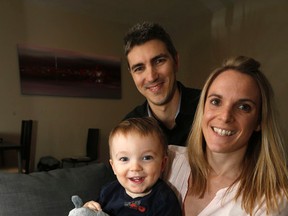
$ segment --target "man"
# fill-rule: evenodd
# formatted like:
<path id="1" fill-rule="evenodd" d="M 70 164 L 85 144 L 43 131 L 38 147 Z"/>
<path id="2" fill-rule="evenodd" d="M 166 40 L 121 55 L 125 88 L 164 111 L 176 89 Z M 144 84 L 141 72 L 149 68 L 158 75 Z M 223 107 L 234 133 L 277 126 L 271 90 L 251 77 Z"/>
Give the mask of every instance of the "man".
<path id="1" fill-rule="evenodd" d="M 168 33 L 159 25 L 154 23 L 144 22 L 134 26 L 129 30 L 124 39 L 125 47 L 125 53 L 128 63 L 128 67 L 138 91 L 146 98 L 146 101 L 126 115 L 124 119 L 135 117 L 142 117 L 151 116 L 156 119 L 163 130 L 167 138 L 169 144 L 185 146 L 186 142 L 193 120 L 200 94 L 200 90 L 188 88 L 184 87 L 180 82 L 176 80 L 176 74 L 178 70 L 178 54 Z"/>

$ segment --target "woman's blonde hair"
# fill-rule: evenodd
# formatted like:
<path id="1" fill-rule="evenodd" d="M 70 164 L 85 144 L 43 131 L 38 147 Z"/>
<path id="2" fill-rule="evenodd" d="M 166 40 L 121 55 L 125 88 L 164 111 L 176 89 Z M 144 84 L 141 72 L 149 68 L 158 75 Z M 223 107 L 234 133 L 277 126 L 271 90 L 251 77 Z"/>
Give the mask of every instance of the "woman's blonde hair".
<path id="1" fill-rule="evenodd" d="M 248 147 L 243 160 L 243 168 L 239 177 L 229 188 L 239 182 L 239 187 L 235 199 L 237 199 L 242 195 L 242 208 L 251 215 L 257 211 L 256 206 L 260 208 L 262 204 L 266 204 L 266 210 L 268 214 L 277 210 L 279 206 L 279 197 L 283 199 L 288 197 L 288 184 L 287 161 L 284 143 L 280 131 L 277 118 L 277 114 L 275 109 L 274 94 L 271 85 L 265 76 L 260 70 L 260 63 L 251 58 L 243 56 L 239 56 L 230 58 L 224 61 L 223 65 L 212 72 L 208 78 L 203 88 L 191 131 L 188 140 L 188 149 L 189 161 L 191 168 L 192 183 L 191 188 L 192 194 L 201 197 L 204 195 L 207 185 L 207 180 L 210 167 L 207 160 L 206 151 L 206 145 L 201 126 L 207 93 L 211 85 L 217 76 L 223 72 L 231 69 L 251 76 L 257 82 L 261 95 L 261 103 L 259 121 L 261 125 L 261 130 L 253 133 L 249 141 Z"/>

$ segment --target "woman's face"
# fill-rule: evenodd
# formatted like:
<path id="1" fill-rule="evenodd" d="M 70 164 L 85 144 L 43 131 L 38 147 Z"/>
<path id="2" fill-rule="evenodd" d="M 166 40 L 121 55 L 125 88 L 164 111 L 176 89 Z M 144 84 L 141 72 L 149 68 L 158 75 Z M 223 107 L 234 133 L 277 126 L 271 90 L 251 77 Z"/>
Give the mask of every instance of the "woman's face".
<path id="1" fill-rule="evenodd" d="M 261 98 L 260 90 L 255 80 L 250 76 L 234 70 L 228 70 L 219 74 L 213 82 L 208 90 L 206 98 L 202 123 L 202 129 L 206 142 L 208 151 L 209 150 L 216 153 L 230 153 L 241 150 L 245 150 L 248 144 L 249 139 L 254 131 L 259 131 L 260 129 L 259 117 Z"/>

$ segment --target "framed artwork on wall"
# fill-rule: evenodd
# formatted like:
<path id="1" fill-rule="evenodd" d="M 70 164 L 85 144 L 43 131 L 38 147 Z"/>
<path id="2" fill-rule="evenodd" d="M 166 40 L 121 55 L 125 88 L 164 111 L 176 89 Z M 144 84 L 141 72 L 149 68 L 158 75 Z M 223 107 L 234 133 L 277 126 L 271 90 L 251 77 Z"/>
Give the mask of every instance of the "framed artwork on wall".
<path id="1" fill-rule="evenodd" d="M 55 96 L 78 97 L 96 98 L 121 99 L 121 61 L 120 57 L 104 56 L 99 56 L 91 54 L 86 54 L 65 50 L 20 44 L 17 45 L 20 76 L 21 93 L 27 95 L 40 95 Z"/>

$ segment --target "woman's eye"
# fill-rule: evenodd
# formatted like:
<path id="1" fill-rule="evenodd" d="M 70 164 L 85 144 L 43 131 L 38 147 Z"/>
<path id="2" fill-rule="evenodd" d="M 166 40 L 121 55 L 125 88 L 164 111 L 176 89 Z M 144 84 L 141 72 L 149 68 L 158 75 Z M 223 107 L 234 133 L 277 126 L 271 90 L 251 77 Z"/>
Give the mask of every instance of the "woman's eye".
<path id="1" fill-rule="evenodd" d="M 143 160 L 152 160 L 153 158 L 153 156 L 149 155 L 145 156 L 144 155 Z"/>
<path id="2" fill-rule="evenodd" d="M 125 162 L 129 160 L 128 157 L 123 157 L 119 158 L 119 161 Z"/>
<path id="3" fill-rule="evenodd" d="M 218 99 L 214 99 L 210 100 L 210 103 L 213 105 L 219 105 L 220 104 L 220 100 Z"/>
<path id="4" fill-rule="evenodd" d="M 251 110 L 251 106 L 247 104 L 241 104 L 239 107 L 239 109 L 243 110 L 247 112 L 250 112 Z"/>

